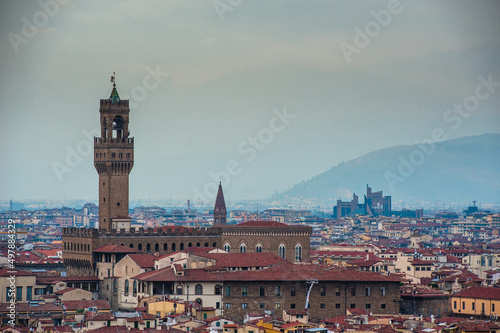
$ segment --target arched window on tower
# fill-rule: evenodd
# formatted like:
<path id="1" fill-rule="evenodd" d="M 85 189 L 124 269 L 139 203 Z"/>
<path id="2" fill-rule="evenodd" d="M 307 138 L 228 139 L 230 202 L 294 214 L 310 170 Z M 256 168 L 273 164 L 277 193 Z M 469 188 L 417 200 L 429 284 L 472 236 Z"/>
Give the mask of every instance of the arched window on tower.
<path id="1" fill-rule="evenodd" d="M 124 132 L 123 134 L 124 128 L 124 122 L 125 122 L 122 116 L 116 116 L 113 120 L 113 128 L 112 126 L 113 134 L 113 138 L 122 139 L 124 138 Z"/>
<path id="2" fill-rule="evenodd" d="M 302 260 L 302 248 L 301 244 L 296 244 L 295 249 L 295 262 L 301 262 Z"/>
<path id="3" fill-rule="evenodd" d="M 125 279 L 124 294 L 126 296 L 128 296 L 129 292 L 129 283 L 128 278 L 126 281 Z"/>
<path id="4" fill-rule="evenodd" d="M 147 252 L 151 252 L 151 244 L 148 243 L 146 246 L 146 250 Z"/>
<path id="5" fill-rule="evenodd" d="M 229 252 L 231 251 L 231 248 L 229 243 L 225 243 L 224 246 L 224 251 Z"/>
<path id="6" fill-rule="evenodd" d="M 284 259 L 286 258 L 286 248 L 284 244 L 282 242 L 279 246 L 279 256 Z"/>

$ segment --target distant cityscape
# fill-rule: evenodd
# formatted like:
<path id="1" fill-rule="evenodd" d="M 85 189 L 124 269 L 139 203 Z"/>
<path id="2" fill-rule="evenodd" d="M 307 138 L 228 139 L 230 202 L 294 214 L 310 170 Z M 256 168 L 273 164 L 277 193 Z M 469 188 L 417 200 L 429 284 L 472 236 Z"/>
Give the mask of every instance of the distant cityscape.
<path id="1" fill-rule="evenodd" d="M 172 206 L 150 205 L 130 206 L 128 178 L 134 164 L 134 140 L 129 131 L 129 100 L 121 100 L 112 76 L 113 88 L 109 98 L 100 100 L 100 116 L 101 136 L 94 138 L 94 165 L 98 175 L 99 203 L 74 202 L 75 207 L 48 207 L 56 202 L 23 203 L 10 200 L 0 213 L 0 309 L 1 332 L 155 332 L 258 333 L 425 332 L 500 332 L 497 314 L 500 309 L 500 214 L 498 210 L 483 209 L 475 202 L 461 209 L 393 209 L 393 198 L 367 186 L 362 201 L 355 193 L 350 201 L 339 200 L 330 208 L 276 207 L 256 202 L 232 206 L 226 205 L 222 182 L 210 207 L 194 207 L 189 200 Z"/>

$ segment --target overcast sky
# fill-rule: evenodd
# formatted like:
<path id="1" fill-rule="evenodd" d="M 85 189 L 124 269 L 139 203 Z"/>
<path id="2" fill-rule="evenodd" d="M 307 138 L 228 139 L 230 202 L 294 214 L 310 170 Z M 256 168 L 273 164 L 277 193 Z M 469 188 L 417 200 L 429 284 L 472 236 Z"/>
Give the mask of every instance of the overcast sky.
<path id="1" fill-rule="evenodd" d="M 430 138 L 433 129 L 441 127 L 449 138 L 500 132 L 500 86 L 494 82 L 500 82 L 500 2 L 496 1 L 372 1 L 308 1 L 230 0 L 200 1 L 53 0 L 25 1 L 2 1 L 0 11 L 0 137 L 2 141 L 0 164 L 0 200 L 80 198 L 97 201 L 97 177 L 86 132 L 93 136 L 99 125 L 99 99 L 108 98 L 111 91 L 110 77 L 115 70 L 118 91 L 122 99 L 129 98 L 131 104 L 130 131 L 135 140 L 135 165 L 130 176 L 130 198 L 175 199 L 213 202 L 213 188 L 219 179 L 224 181 L 226 200 L 265 198 L 318 174 L 339 163 L 385 147 L 412 143 Z M 474 111 L 460 113 L 447 110 L 466 101 Z M 480 89 L 481 99 L 474 98 L 481 77 L 494 83 Z M 219 172 L 228 169 L 233 174 L 227 177 Z"/>

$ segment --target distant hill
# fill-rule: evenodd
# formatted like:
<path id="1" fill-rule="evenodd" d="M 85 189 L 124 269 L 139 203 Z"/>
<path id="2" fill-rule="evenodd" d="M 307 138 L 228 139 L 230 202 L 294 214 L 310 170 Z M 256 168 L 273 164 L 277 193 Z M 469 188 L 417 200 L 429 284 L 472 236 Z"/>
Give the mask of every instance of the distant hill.
<path id="1" fill-rule="evenodd" d="M 403 201 L 417 205 L 438 201 L 468 205 L 473 199 L 483 203 L 500 203 L 500 134 L 486 134 L 478 136 L 467 137 L 435 143 L 435 149 L 428 145 L 423 147 L 431 150 L 426 153 L 417 145 L 396 146 L 379 150 L 340 164 L 304 182 L 297 184 L 284 193 L 276 194 L 273 199 L 284 202 L 315 200 L 319 202 L 334 204 L 337 199 L 351 200 L 353 191 L 360 196 L 360 201 L 365 193 L 367 183 L 375 191 L 383 190 L 385 195 L 391 195 L 394 201 Z"/>

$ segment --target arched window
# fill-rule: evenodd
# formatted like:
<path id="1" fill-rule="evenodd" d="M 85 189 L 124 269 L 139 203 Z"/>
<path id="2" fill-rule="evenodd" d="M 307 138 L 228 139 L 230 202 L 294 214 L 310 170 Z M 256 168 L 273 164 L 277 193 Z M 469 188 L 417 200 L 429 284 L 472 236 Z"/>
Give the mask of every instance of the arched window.
<path id="1" fill-rule="evenodd" d="M 138 250 L 142 251 L 142 245 L 140 242 L 138 245 Z"/>
<path id="2" fill-rule="evenodd" d="M 133 296 L 136 296 L 137 294 L 137 280 L 134 280 L 133 285 Z"/>
<path id="3" fill-rule="evenodd" d="M 213 242 L 212 247 L 217 247 L 217 246 L 216 242 Z"/>
<path id="4" fill-rule="evenodd" d="M 128 296 L 129 292 L 129 281 L 127 280 L 125 280 L 124 292 L 125 296 Z"/>
<path id="5" fill-rule="evenodd" d="M 262 253 L 262 244 L 258 243 L 255 248 L 255 252 L 258 253 Z"/>
<path id="6" fill-rule="evenodd" d="M 216 285 L 214 288 L 214 294 L 217 295 L 221 295 L 222 293 L 222 286 L 220 285 Z"/>
<path id="7" fill-rule="evenodd" d="M 113 288 L 114 292 L 116 292 L 118 288 L 117 281 L 117 279 L 114 279 L 113 284 Z"/>
<path id="8" fill-rule="evenodd" d="M 204 247 L 209 247 L 209 243 L 207 242 L 205 242 Z"/>
<path id="9" fill-rule="evenodd" d="M 229 243 L 225 243 L 224 246 L 224 251 L 229 252 L 231 251 L 231 248 Z"/>
<path id="10" fill-rule="evenodd" d="M 302 248 L 301 244 L 296 244 L 295 249 L 295 262 L 299 262 L 302 261 Z"/>
<path id="11" fill-rule="evenodd" d="M 179 285 L 178 287 L 177 285 L 176 291 L 177 295 L 182 295 L 183 293 L 183 287 Z"/>
<path id="12" fill-rule="evenodd" d="M 149 252 L 151 251 L 151 244 L 148 243 L 146 246 L 146 251 Z"/>
<path id="13" fill-rule="evenodd" d="M 240 253 L 246 253 L 246 245 L 245 243 L 241 243 L 240 246 Z"/>
<path id="14" fill-rule="evenodd" d="M 181 251 L 184 250 L 184 243 L 180 243 L 180 249 Z"/>
<path id="15" fill-rule="evenodd" d="M 172 243 L 171 248 L 171 249 L 173 252 L 176 251 L 176 243 Z"/>
<path id="16" fill-rule="evenodd" d="M 123 137 L 124 124 L 124 120 L 122 116 L 116 116 L 113 120 L 113 125 L 112 129 L 113 133 L 113 138 L 115 138 L 122 139 Z"/>
<path id="17" fill-rule="evenodd" d="M 168 245 L 169 244 L 165 243 L 163 245 L 163 251 L 168 251 Z"/>
<path id="18" fill-rule="evenodd" d="M 188 244 L 188 248 L 192 247 L 192 243 L 190 241 Z"/>
<path id="19" fill-rule="evenodd" d="M 128 246 L 133 249 L 134 248 L 134 244 L 132 243 Z"/>
<path id="20" fill-rule="evenodd" d="M 157 242 L 155 245 L 155 252 L 158 252 L 159 250 L 159 245 Z"/>
<path id="21" fill-rule="evenodd" d="M 203 293 L 203 289 L 201 284 L 197 284 L 195 287 L 195 294 L 198 295 L 202 295 Z"/>
<path id="22" fill-rule="evenodd" d="M 202 245 L 198 242 L 197 241 L 196 247 L 200 247 Z"/>
<path id="23" fill-rule="evenodd" d="M 286 258 L 286 248 L 284 244 L 282 242 L 279 246 L 279 256 L 284 259 Z"/>

